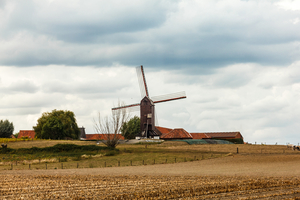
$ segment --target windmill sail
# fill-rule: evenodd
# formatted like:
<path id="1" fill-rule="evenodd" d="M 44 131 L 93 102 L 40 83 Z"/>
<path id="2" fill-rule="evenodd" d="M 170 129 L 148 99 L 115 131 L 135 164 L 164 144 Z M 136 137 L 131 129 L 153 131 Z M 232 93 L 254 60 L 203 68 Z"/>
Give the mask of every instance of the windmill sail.
<path id="1" fill-rule="evenodd" d="M 147 86 L 145 77 L 144 72 L 142 64 L 141 66 L 137 67 L 136 68 L 137 75 L 139 83 L 141 94 L 141 96 L 142 98 L 146 96 L 149 97 L 148 89 Z"/>
<path id="2" fill-rule="evenodd" d="M 126 109 L 126 111 L 131 112 L 139 110 L 140 112 L 140 121 L 141 133 L 138 134 L 137 137 L 147 138 L 150 137 L 158 137 L 162 134 L 155 126 L 156 123 L 157 125 L 157 119 L 155 109 L 155 104 L 158 103 L 186 98 L 186 96 L 185 92 L 181 92 L 164 95 L 158 96 L 153 97 L 150 99 L 146 82 L 143 66 L 140 66 L 136 68 L 142 99 L 140 103 L 133 104 L 122 106 L 120 106 L 112 108 L 112 111 L 119 111 L 119 109 Z"/>
<path id="3" fill-rule="evenodd" d="M 151 98 L 151 100 L 155 103 L 167 102 L 168 101 L 177 100 L 181 99 L 186 98 L 186 94 L 183 90 L 183 92 L 174 93 L 165 95 L 156 96 Z"/>
<path id="4" fill-rule="evenodd" d="M 112 108 L 112 110 L 125 109 L 132 109 L 136 107 L 139 107 L 140 105 L 140 103 L 135 103 L 137 104 L 133 104 L 122 106 Z"/>

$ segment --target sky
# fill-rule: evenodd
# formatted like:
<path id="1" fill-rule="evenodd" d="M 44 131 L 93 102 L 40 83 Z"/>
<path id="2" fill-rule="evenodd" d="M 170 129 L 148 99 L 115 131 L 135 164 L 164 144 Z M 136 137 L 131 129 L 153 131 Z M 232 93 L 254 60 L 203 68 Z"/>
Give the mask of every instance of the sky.
<path id="1" fill-rule="evenodd" d="M 7 119 L 15 124 L 15 133 L 21 130 L 32 130 L 42 113 L 54 110 L 69 110 L 75 113 L 78 125 L 85 127 L 87 134 L 95 133 L 94 122 L 100 112 L 102 117 L 111 115 L 111 108 L 117 105 L 119 101 L 129 104 L 140 103 L 141 97 L 136 70 L 137 66 L 143 65 L 150 97 L 182 91 L 186 91 L 187 99 L 156 104 L 157 125 L 172 128 L 183 128 L 190 132 L 211 132 L 240 131 L 246 142 L 274 144 L 299 143 L 300 137 L 300 1 L 284 0 L 207 0 L 203 1 L 189 0 L 112 0 L 108 1 L 100 0 L 29 0 L 25 1 L 11 0 L 0 0 L 0 119 Z M 139 111 L 130 116 L 139 115 Z"/>

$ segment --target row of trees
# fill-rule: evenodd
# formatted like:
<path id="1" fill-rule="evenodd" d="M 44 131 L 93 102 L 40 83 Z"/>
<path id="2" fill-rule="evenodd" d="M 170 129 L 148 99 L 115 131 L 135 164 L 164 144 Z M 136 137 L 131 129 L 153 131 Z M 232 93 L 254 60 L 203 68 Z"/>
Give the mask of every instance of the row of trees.
<path id="1" fill-rule="evenodd" d="M 63 139 L 67 138 L 74 139 L 78 139 L 80 135 L 80 131 L 77 124 L 76 120 L 75 115 L 72 111 L 54 110 L 51 112 L 44 112 L 37 122 L 37 125 L 33 127 L 36 134 L 35 137 L 42 139 Z M 107 146 L 114 147 L 118 144 L 120 138 L 119 134 L 123 135 L 125 139 L 134 139 L 136 135 L 140 132 L 140 118 L 136 116 L 129 120 L 129 116 L 125 109 L 119 109 L 121 110 L 114 111 L 111 117 L 101 118 L 99 113 L 98 119 L 94 121 L 94 127 L 96 132 L 100 134 L 104 134 L 106 138 L 105 137 L 103 141 Z M 1 120 L 0 123 L 0 137 L 9 137 L 13 134 L 14 128 L 13 123 L 6 120 L 5 121 Z"/>

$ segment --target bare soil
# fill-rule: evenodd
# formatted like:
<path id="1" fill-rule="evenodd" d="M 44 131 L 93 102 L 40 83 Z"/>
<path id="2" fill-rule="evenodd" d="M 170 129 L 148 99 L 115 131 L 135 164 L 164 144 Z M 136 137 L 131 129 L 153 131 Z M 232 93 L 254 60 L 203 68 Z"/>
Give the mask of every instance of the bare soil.
<path id="1" fill-rule="evenodd" d="M 233 176 L 237 175 L 260 176 L 300 176 L 300 154 L 286 155 L 266 154 L 246 155 L 235 155 L 221 158 L 190 162 L 186 162 L 173 164 L 161 164 L 141 166 L 112 167 L 100 168 L 63 169 L 49 170 L 8 170 L 0 171 L 0 174 L 46 175 L 69 175 L 73 174 L 82 175 L 180 175 L 185 176 L 220 175 Z"/>
<path id="2" fill-rule="evenodd" d="M 37 170 L 8 170 L 0 171 L 0 178 L 2 181 L 2 186 L 0 192 L 1 199 L 87 199 L 300 199 L 300 154 L 296 153 L 290 154 L 260 154 L 236 154 L 231 156 L 213 159 L 172 164 L 163 164 L 139 166 L 75 169 Z"/>

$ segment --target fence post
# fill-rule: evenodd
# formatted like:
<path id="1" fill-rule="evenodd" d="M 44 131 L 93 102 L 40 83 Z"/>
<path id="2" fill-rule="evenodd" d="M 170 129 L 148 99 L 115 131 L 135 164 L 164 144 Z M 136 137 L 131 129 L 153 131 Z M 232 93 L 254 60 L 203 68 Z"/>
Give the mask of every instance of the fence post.
<path id="1" fill-rule="evenodd" d="M 131 159 L 130 164 L 132 167 L 132 161 Z"/>
<path id="2" fill-rule="evenodd" d="M 120 166 L 120 161 L 118 161 L 118 166 Z"/>
<path id="3" fill-rule="evenodd" d="M 31 164 L 29 164 L 29 169 L 31 169 Z"/>
<path id="4" fill-rule="evenodd" d="M 106 162 L 105 160 L 104 167 L 106 167 Z"/>
<path id="5" fill-rule="evenodd" d="M 16 167 L 17 165 L 17 160 L 16 162 Z"/>
<path id="6" fill-rule="evenodd" d="M 176 156 L 175 158 L 175 164 L 176 162 Z"/>
<path id="7" fill-rule="evenodd" d="M 13 164 L 11 164 L 11 170 L 13 170 Z"/>
<path id="8" fill-rule="evenodd" d="M 79 163 L 77 163 L 77 168 L 79 168 Z"/>
<path id="9" fill-rule="evenodd" d="M 45 163 L 46 168 L 47 170 L 47 163 Z"/>
<path id="10" fill-rule="evenodd" d="M 154 165 L 155 163 L 155 158 L 154 160 Z"/>
<path id="11" fill-rule="evenodd" d="M 143 161 L 143 166 L 144 164 L 144 159 Z"/>
<path id="12" fill-rule="evenodd" d="M 237 155 L 239 152 L 238 147 L 237 149 Z"/>

